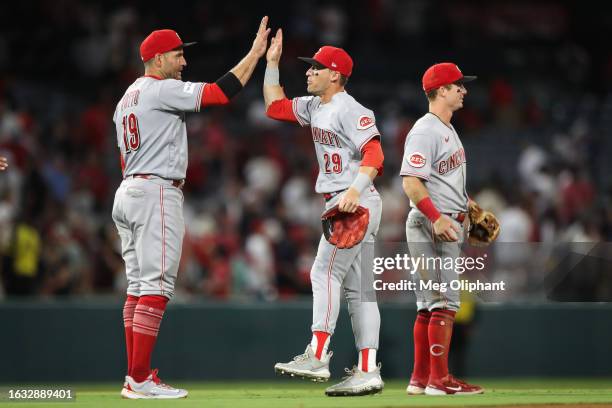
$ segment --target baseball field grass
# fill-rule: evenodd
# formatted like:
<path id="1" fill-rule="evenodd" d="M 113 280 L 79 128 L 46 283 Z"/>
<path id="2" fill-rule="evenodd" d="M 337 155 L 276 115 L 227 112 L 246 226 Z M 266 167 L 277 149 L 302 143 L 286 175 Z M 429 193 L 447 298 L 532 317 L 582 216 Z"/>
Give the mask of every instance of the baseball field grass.
<path id="1" fill-rule="evenodd" d="M 83 384 L 70 386 L 76 391 L 76 401 L 71 403 L 55 402 L 0 402 L 0 408 L 11 406 L 40 408 L 45 407 L 125 407 L 132 406 L 165 407 L 171 406 L 184 407 L 270 408 L 309 407 L 317 408 L 330 407 L 449 407 L 468 406 L 522 407 L 535 406 L 543 408 L 554 407 L 612 407 L 612 378 L 607 379 L 551 379 L 473 380 L 486 388 L 486 393 L 478 396 L 444 396 L 440 397 L 418 396 L 406 396 L 405 391 L 406 383 L 402 381 L 387 381 L 383 394 L 361 397 L 328 397 L 324 395 L 325 384 L 316 384 L 303 381 L 279 379 L 275 381 L 249 382 L 168 382 L 174 385 L 188 389 L 190 393 L 185 400 L 150 400 L 146 401 L 122 400 L 119 395 L 121 384 Z"/>

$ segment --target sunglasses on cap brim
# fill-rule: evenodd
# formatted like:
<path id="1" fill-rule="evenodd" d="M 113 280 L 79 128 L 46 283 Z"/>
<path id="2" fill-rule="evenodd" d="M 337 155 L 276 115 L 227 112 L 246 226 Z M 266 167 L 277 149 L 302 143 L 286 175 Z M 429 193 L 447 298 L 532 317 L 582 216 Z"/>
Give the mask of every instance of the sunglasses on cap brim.
<path id="1" fill-rule="evenodd" d="M 316 70 L 323 70 L 328 68 L 324 66 L 319 64 L 313 64 L 312 66 L 311 64 L 311 69 Z"/>
<path id="2" fill-rule="evenodd" d="M 299 57 L 297 58 L 305 62 L 310 65 L 312 69 L 317 70 L 321 70 L 326 69 L 328 68 L 321 64 L 317 61 L 312 58 L 304 57 Z"/>

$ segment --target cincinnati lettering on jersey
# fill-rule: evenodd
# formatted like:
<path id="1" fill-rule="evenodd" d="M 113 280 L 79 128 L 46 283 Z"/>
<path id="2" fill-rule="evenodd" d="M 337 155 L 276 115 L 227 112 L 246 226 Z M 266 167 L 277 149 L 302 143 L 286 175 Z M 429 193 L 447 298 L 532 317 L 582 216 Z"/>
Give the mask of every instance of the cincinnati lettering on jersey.
<path id="1" fill-rule="evenodd" d="M 328 130 L 322 129 L 315 127 L 311 127 L 311 131 L 314 142 L 330 146 L 341 147 L 339 137 L 334 133 Z"/>
<path id="2" fill-rule="evenodd" d="M 136 91 L 132 91 L 125 94 L 121 101 L 120 109 L 121 111 L 127 108 L 138 105 L 139 94 L 140 90 L 134 90 Z"/>
<path id="3" fill-rule="evenodd" d="M 437 166 L 439 174 L 443 174 L 447 173 L 460 166 L 466 161 L 465 152 L 463 147 L 455 152 L 448 158 L 444 160 L 438 162 Z"/>

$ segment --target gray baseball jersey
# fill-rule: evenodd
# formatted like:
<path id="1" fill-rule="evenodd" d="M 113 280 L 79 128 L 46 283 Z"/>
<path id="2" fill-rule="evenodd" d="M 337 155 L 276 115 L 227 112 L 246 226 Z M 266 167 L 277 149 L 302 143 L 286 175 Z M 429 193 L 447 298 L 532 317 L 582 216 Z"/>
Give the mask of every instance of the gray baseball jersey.
<path id="1" fill-rule="evenodd" d="M 346 92 L 338 92 L 328 103 L 322 104 L 320 98 L 311 96 L 293 98 L 293 111 L 298 121 L 301 126 L 310 125 L 313 140 L 319 165 L 319 172 L 315 189 L 316 193 L 328 193 L 346 189 L 351 185 L 357 175 L 361 160 L 361 150 L 366 143 L 380 134 L 376 126 L 373 112 L 360 104 L 350 95 Z"/>
<path id="2" fill-rule="evenodd" d="M 431 113 L 427 113 L 416 122 L 406 137 L 403 160 L 400 172 L 400 176 L 415 176 L 425 181 L 425 185 L 434 204 L 441 213 L 458 213 L 467 211 L 468 196 L 466 190 L 466 155 L 462 144 L 457 133 L 453 127 L 445 125 L 437 116 Z M 411 207 L 415 208 L 416 204 L 411 202 Z"/>
<path id="3" fill-rule="evenodd" d="M 113 118 L 116 128 L 118 145 L 125 164 L 124 176 L 136 174 L 152 174 L 169 179 L 185 179 L 187 164 L 187 136 L 184 112 L 192 112 L 199 111 L 204 83 L 185 82 L 173 79 L 162 80 L 147 76 L 138 78 L 128 89 L 117 105 Z"/>
<path id="4" fill-rule="evenodd" d="M 122 243 L 122 254 L 126 267 L 128 286 L 127 293 L 134 296 L 153 295 L 173 296 L 180 258 L 185 227 L 183 215 L 183 192 L 173 184 L 173 180 L 184 179 L 187 165 L 187 137 L 185 121 L 185 112 L 199 111 L 204 83 L 192 83 L 169 79 L 162 80 L 152 77 L 140 77 L 131 85 L 117 105 L 114 116 L 118 144 L 124 164 L 124 178 L 115 195 L 112 215 Z"/>
<path id="5" fill-rule="evenodd" d="M 404 153 L 400 176 L 415 176 L 422 179 L 435 206 L 440 212 L 453 214 L 467 211 L 468 196 L 466 190 L 466 158 L 463 146 L 454 128 L 446 125 L 434 114 L 428 113 L 416 122 L 406 138 Z M 456 258 L 460 256 L 460 245 L 463 241 L 465 232 L 462 224 L 453 219 L 451 220 L 459 230 L 457 242 L 441 242 L 435 239 L 432 229 L 432 223 L 416 207 L 415 203 L 410 202 L 413 209 L 409 213 L 406 225 L 406 233 L 409 251 L 412 257 L 422 256 L 426 259 L 437 259 Z M 421 289 L 420 282 L 434 282 L 448 287 L 452 281 L 458 278 L 456 271 L 445 264 L 419 269 L 412 277 L 417 285 L 416 293 L 418 310 L 448 309 L 457 311 L 460 307 L 459 292 L 449 288 L 445 291 Z"/>
<path id="6" fill-rule="evenodd" d="M 322 331 L 333 334 L 340 309 L 340 303 L 343 292 L 347 302 L 357 349 L 378 349 L 379 341 L 380 317 L 377 303 L 371 293 L 373 277 L 373 270 L 363 270 L 362 265 L 372 265 L 368 260 L 373 257 L 373 248 L 381 217 L 381 199 L 374 186 L 370 185 L 361 195 L 359 203 L 370 211 L 370 218 L 367 232 L 362 242 L 350 249 L 339 249 L 321 236 L 316 257 L 311 270 L 311 279 L 313 294 L 313 318 L 312 331 Z M 319 172 L 315 190 L 319 193 L 327 193 L 347 189 L 357 176 L 362 158 L 361 150 L 365 144 L 373 138 L 380 135 L 376 126 L 373 112 L 365 108 L 346 92 L 338 92 L 328 103 L 322 104 L 319 97 L 307 96 L 293 99 L 293 111 L 300 125 L 310 125 L 319 167 Z M 327 210 L 338 203 L 342 195 L 339 194 L 325 204 Z"/>

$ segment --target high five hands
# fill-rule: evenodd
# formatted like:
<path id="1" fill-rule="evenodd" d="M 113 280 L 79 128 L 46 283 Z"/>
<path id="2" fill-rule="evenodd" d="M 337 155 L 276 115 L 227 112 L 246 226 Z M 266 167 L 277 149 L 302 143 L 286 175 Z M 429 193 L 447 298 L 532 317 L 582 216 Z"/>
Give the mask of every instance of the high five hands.
<path id="1" fill-rule="evenodd" d="M 252 46 L 251 51 L 257 58 L 260 58 L 266 53 L 268 36 L 271 30 L 270 28 L 267 28 L 268 16 L 264 16 L 262 19 Z"/>
<path id="2" fill-rule="evenodd" d="M 272 37 L 270 46 L 267 51 L 266 58 L 268 63 L 274 63 L 278 64 L 280 60 L 282 52 L 282 40 L 283 42 L 282 33 L 282 29 L 279 28 L 276 33 L 275 37 Z"/>

